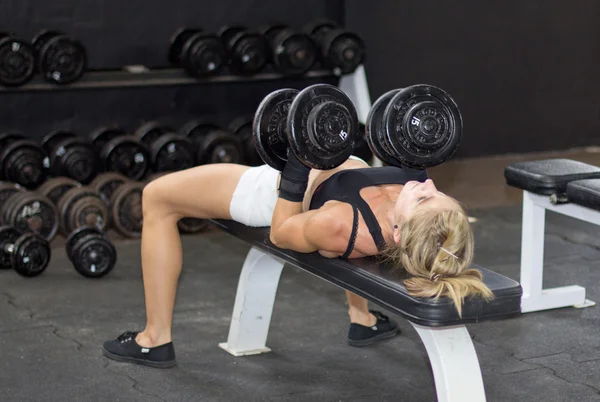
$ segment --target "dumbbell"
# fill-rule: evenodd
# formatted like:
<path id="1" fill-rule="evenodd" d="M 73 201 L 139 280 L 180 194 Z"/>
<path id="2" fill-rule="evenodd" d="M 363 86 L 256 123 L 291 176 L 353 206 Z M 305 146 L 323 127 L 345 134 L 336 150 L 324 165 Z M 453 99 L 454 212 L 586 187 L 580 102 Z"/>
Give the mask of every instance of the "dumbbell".
<path id="1" fill-rule="evenodd" d="M 2 225 L 6 225 L 11 226 L 21 232 L 33 232 L 41 236 L 48 241 L 52 240 L 57 232 L 59 224 L 58 212 L 52 201 L 42 194 L 35 191 L 25 191 L 9 183 L 3 183 L 0 187 L 2 190 L 4 201 L 1 206 L 0 212 Z"/>
<path id="2" fill-rule="evenodd" d="M 253 116 L 239 116 L 230 122 L 227 129 L 238 138 L 242 145 L 244 158 L 243 159 L 245 164 L 252 166 L 258 166 L 264 163 L 263 162 L 256 150 L 252 136 L 252 130 Z"/>
<path id="3" fill-rule="evenodd" d="M 31 232 L 24 232 L 12 226 L 0 226 L 0 269 L 13 269 L 20 275 L 26 277 L 32 277 L 42 274 L 47 267 L 51 258 L 51 249 L 48 241 L 38 234 Z"/>
<path id="4" fill-rule="evenodd" d="M 355 33 L 344 29 L 340 27 L 333 21 L 316 21 L 306 25 L 303 30 L 313 38 L 319 48 L 323 64 L 327 67 L 338 69 L 340 74 L 347 74 L 353 72 L 358 66 L 364 62 L 366 52 L 363 40 Z"/>
<path id="5" fill-rule="evenodd" d="M 32 40 L 32 44 L 37 53 L 37 70 L 41 73 L 45 80 L 55 84 L 64 85 L 69 84 L 81 79 L 87 68 L 87 54 L 85 48 L 81 42 L 62 32 L 45 30 L 37 34 Z"/>
<path id="6" fill-rule="evenodd" d="M 249 30 L 241 26 L 224 26 L 219 30 L 218 34 L 228 51 L 230 66 L 233 72 L 240 74 L 254 74 L 259 72 L 264 68 L 268 61 L 269 57 L 269 47 L 264 37 L 257 32 Z"/>
<path id="7" fill-rule="evenodd" d="M 141 233 L 143 220 L 142 209 L 142 191 L 145 183 L 133 181 L 122 175 L 114 172 L 99 174 L 89 186 L 98 191 L 109 207 L 109 215 L 110 225 L 122 235 L 129 238 L 137 238 L 141 237 Z"/>
<path id="8" fill-rule="evenodd" d="M 282 74 L 287 75 L 303 74 L 313 66 L 317 58 L 318 50 L 316 45 L 309 35 L 303 32 L 292 29 L 283 24 L 276 24 L 259 29 L 261 33 L 266 37 L 271 49 L 271 60 L 275 69 Z"/>
<path id="9" fill-rule="evenodd" d="M 99 157 L 102 170 L 108 172 L 117 172 L 132 180 L 139 180 L 146 176 L 150 169 L 150 154 L 147 146 L 133 136 L 129 135 L 121 128 L 105 126 L 95 130 L 90 134 L 90 138 L 95 147 Z"/>
<path id="10" fill-rule="evenodd" d="M 100 230 L 104 230 L 107 226 L 109 213 L 107 203 L 102 197 L 100 193 L 90 186 L 74 186 L 65 191 L 59 199 L 56 205 L 58 212 L 61 232 L 66 235 L 83 226 L 92 226 L 96 227 Z"/>
<path id="11" fill-rule="evenodd" d="M 27 188 L 35 188 L 45 180 L 48 172 L 49 160 L 47 155 L 43 148 L 36 142 L 27 138 L 19 132 L 5 132 L 0 135 L 0 179 L 17 183 Z"/>
<path id="12" fill-rule="evenodd" d="M 335 168 L 345 162 L 353 152 L 358 132 L 358 121 L 356 109 L 348 96 L 338 88 L 327 84 L 315 84 L 300 91 L 293 89 L 282 89 L 272 92 L 263 99 L 255 114 L 253 124 L 253 138 L 257 151 L 265 163 L 279 171 L 283 170 L 287 161 L 288 149 L 304 164 L 313 169 L 326 170 Z"/>
<path id="13" fill-rule="evenodd" d="M 177 134 L 175 130 L 156 121 L 151 121 L 144 124 L 137 129 L 135 133 L 135 137 L 150 148 L 150 155 L 151 161 L 154 171 L 174 171 L 186 169 L 195 166 L 195 156 L 193 152 L 194 147 L 192 142 L 188 139 L 181 135 Z"/>
<path id="14" fill-rule="evenodd" d="M 222 41 L 215 34 L 204 33 L 199 29 L 193 29 L 181 28 L 175 32 L 171 39 L 171 43 L 168 56 L 170 63 L 181 67 L 190 75 L 196 77 L 202 77 L 212 75 L 221 71 L 227 62 L 227 52 Z"/>
<path id="15" fill-rule="evenodd" d="M 14 87 L 23 85 L 30 81 L 34 75 L 35 69 L 35 51 L 33 47 L 24 40 L 5 32 L 0 32 L 0 84 L 9 87 Z"/>
<path id="16" fill-rule="evenodd" d="M 49 171 L 52 176 L 63 176 L 72 178 L 81 183 L 86 184 L 90 182 L 97 173 L 99 169 L 99 161 L 98 156 L 91 142 L 71 132 L 62 130 L 58 130 L 48 134 L 42 139 L 41 144 L 43 148 L 49 155 Z"/>
<path id="17" fill-rule="evenodd" d="M 379 97 L 373 104 L 367 117 L 366 124 L 366 140 L 373 154 L 385 164 L 395 166 L 404 166 L 415 169 L 423 169 L 440 164 L 452 157 L 458 148 L 462 134 L 462 116 L 456 103 L 446 91 L 431 85 L 418 84 L 402 89 L 396 89 L 388 92 Z"/>
<path id="18" fill-rule="evenodd" d="M 243 151 L 241 142 L 237 137 L 223 129 L 216 124 L 199 120 L 188 121 L 181 129 L 180 133 L 185 137 L 191 140 L 196 146 L 196 164 L 199 165 L 215 163 L 242 163 Z"/>
<path id="19" fill-rule="evenodd" d="M 99 228 L 92 226 L 81 226 L 70 233 L 67 238 L 66 243 L 66 251 L 67 255 L 77 272 L 86 277 L 91 278 L 99 278 L 104 276 L 111 272 L 115 265 L 117 258 L 116 248 L 110 240 Z"/>
<path id="20" fill-rule="evenodd" d="M 200 232 L 205 230 L 209 225 L 208 221 L 204 219 L 195 218 L 191 217 L 185 217 L 180 219 L 177 223 L 178 228 L 180 233 L 185 234 L 191 234 Z M 172 172 L 160 172 L 154 174 L 149 177 L 146 184 L 163 176 Z"/>

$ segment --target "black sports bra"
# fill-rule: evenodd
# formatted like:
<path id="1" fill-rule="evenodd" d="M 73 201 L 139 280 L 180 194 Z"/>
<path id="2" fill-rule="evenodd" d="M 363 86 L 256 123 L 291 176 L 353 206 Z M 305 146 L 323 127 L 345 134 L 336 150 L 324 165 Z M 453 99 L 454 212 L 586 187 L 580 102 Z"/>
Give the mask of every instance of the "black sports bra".
<path id="1" fill-rule="evenodd" d="M 428 178 L 426 170 L 413 170 L 408 168 L 388 167 L 378 167 L 374 168 L 364 168 L 344 170 L 337 172 L 327 179 L 317 187 L 312 197 L 309 210 L 318 209 L 331 199 L 351 204 L 354 212 L 353 228 L 347 249 L 341 258 L 348 258 L 354 248 L 358 229 L 358 211 L 360 211 L 377 247 L 381 251 L 385 245 L 380 225 L 368 204 L 360 197 L 360 190 L 365 187 L 388 184 L 404 184 L 409 181 L 414 180 L 422 182 Z"/>

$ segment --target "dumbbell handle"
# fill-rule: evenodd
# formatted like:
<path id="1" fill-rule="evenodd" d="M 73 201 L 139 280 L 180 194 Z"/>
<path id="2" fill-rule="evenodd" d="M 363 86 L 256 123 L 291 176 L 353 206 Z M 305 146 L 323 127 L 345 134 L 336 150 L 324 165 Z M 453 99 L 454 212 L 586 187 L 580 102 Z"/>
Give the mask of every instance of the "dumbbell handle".
<path id="1" fill-rule="evenodd" d="M 14 244 L 11 244 L 9 243 L 4 245 L 4 249 L 3 251 L 8 254 L 12 254 L 14 251 Z"/>

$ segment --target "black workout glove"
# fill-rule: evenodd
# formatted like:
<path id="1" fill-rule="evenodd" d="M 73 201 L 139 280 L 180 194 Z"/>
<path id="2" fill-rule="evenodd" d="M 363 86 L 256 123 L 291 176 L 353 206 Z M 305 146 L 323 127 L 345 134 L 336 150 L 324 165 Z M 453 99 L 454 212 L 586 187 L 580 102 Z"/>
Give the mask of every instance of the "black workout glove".
<path id="1" fill-rule="evenodd" d="M 292 202 L 302 202 L 307 186 L 309 174 L 311 169 L 300 162 L 292 151 L 288 149 L 288 160 L 282 172 L 281 177 L 279 191 L 279 197 Z"/>

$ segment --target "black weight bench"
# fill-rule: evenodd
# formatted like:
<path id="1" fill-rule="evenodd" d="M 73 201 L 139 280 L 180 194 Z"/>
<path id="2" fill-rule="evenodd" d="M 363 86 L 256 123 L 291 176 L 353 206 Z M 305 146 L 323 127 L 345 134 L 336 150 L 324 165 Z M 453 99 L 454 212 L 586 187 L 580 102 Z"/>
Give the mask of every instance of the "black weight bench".
<path id="1" fill-rule="evenodd" d="M 507 185 L 523 189 L 523 201 L 520 278 L 523 289 L 523 294 L 521 307 L 523 312 L 530 312 L 570 306 L 587 307 L 596 304 L 586 298 L 585 288 L 580 286 L 567 286 L 548 289 L 542 289 L 545 227 L 545 211 L 548 210 L 588 222 L 600 225 L 600 168 L 595 166 L 568 159 L 548 159 L 515 163 L 506 167 L 504 173 Z"/>
<path id="2" fill-rule="evenodd" d="M 401 282 L 407 275 L 401 270 L 395 270 L 370 258 L 346 260 L 324 258 L 316 253 L 306 254 L 279 249 L 269 242 L 269 228 L 252 228 L 232 221 L 214 220 L 215 225 L 251 245 L 241 273 L 227 342 L 218 345 L 235 356 L 264 353 L 271 350 L 265 346 L 279 279 L 284 264 L 289 263 L 344 289 L 348 290 L 407 319 L 414 327 L 423 341 L 429 357 L 433 372 L 439 401 L 485 401 L 485 394 L 479 363 L 472 341 L 465 324 L 488 320 L 514 317 L 520 313 L 521 287 L 517 282 L 487 269 L 478 267 L 483 274 L 486 285 L 493 291 L 495 298 L 490 302 L 484 302 L 478 298 L 471 298 L 465 301 L 462 318 L 458 317 L 455 307 L 449 299 L 441 298 L 437 300 L 411 297 Z"/>

